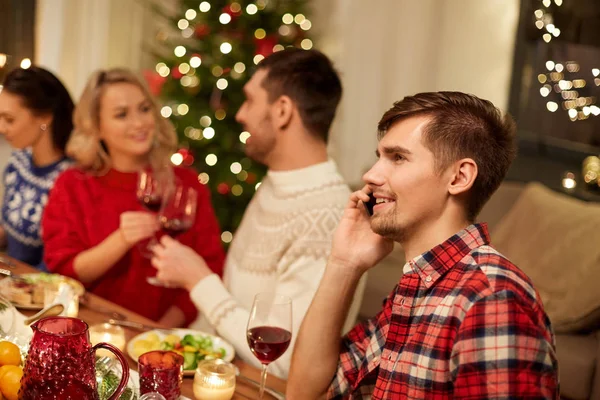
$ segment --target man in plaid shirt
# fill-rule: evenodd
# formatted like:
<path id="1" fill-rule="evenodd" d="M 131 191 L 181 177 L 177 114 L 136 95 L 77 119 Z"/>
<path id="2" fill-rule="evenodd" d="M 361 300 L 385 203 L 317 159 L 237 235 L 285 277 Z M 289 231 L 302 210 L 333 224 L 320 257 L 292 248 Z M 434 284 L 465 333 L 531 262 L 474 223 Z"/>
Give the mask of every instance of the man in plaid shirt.
<path id="1" fill-rule="evenodd" d="M 334 238 L 330 259 L 318 291 L 304 320 L 296 343 L 288 385 L 287 399 L 452 399 L 497 399 L 558 398 L 558 373 L 552 329 L 539 297 L 527 276 L 491 246 L 486 224 L 474 224 L 477 214 L 500 184 L 515 154 L 514 123 L 509 116 L 503 116 L 490 102 L 460 92 L 417 93 L 398 102 L 384 114 L 379 124 L 378 162 L 363 176 L 367 186 L 352 194 Z M 392 251 L 394 241 L 401 244 L 407 259 L 401 279 L 384 303 L 379 314 L 356 327 L 340 340 L 339 334 L 355 288 L 361 276 Z M 371 195 L 376 199 L 372 217 L 365 211 Z"/>

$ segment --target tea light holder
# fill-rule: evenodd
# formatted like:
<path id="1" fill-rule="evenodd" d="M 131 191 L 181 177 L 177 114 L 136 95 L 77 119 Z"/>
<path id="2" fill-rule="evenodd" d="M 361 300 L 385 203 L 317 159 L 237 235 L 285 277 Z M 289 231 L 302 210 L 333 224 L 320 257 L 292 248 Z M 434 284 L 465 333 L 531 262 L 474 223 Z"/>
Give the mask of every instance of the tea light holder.
<path id="1" fill-rule="evenodd" d="M 106 323 L 98 324 L 89 327 L 90 342 L 94 345 L 101 342 L 110 343 L 122 351 L 124 351 L 126 339 L 124 330 L 119 326 Z M 102 349 L 100 349 L 95 353 L 99 356 L 105 356 L 114 357 L 113 353 Z"/>
<path id="2" fill-rule="evenodd" d="M 235 367 L 231 364 L 221 359 L 216 359 L 212 360 L 204 360 L 199 363 L 194 376 L 193 391 L 196 400 L 228 400 L 232 398 L 235 391 L 236 381 L 236 376 Z"/>

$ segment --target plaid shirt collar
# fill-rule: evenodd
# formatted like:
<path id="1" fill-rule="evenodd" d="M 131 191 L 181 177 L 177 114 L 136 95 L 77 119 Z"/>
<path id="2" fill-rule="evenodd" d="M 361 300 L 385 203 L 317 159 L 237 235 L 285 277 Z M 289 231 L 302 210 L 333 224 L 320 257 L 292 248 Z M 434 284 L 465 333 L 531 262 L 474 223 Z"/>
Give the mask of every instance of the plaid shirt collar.
<path id="1" fill-rule="evenodd" d="M 464 229 L 455 234 L 444 242 L 440 244 L 428 251 L 408 261 L 413 271 L 417 273 L 424 284 L 428 288 L 435 284 L 436 281 L 474 249 L 490 243 L 490 238 L 486 222 L 470 225 Z"/>

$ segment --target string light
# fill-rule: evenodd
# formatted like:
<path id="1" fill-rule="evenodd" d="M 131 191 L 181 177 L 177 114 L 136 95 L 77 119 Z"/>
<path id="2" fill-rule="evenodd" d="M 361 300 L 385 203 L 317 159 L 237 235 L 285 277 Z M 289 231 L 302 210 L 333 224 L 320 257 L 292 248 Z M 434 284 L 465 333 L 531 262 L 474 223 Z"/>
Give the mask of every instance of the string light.
<path id="1" fill-rule="evenodd" d="M 558 110 L 558 104 L 552 101 L 548 101 L 550 102 L 547 102 L 547 109 L 552 112 L 554 112 Z"/>
<path id="2" fill-rule="evenodd" d="M 254 4 L 250 4 L 246 7 L 246 11 L 249 15 L 253 15 L 257 13 L 258 9 L 256 5 Z"/>
<path id="3" fill-rule="evenodd" d="M 561 6 L 563 2 L 562 0 L 554 0 L 554 1 L 557 6 Z"/>
<path id="4" fill-rule="evenodd" d="M 180 19 L 177 25 L 180 30 L 183 30 L 189 27 L 189 21 L 185 19 Z"/>
<path id="5" fill-rule="evenodd" d="M 180 45 L 181 46 L 177 46 L 174 50 L 174 54 L 178 57 L 182 57 L 186 54 L 186 50 L 185 47 Z"/>
<path id="6" fill-rule="evenodd" d="M 546 97 L 550 94 L 551 90 L 547 87 L 545 86 L 541 88 L 540 87 L 540 92 L 541 96 Z"/>
<path id="7" fill-rule="evenodd" d="M 543 29 L 544 25 L 543 21 L 539 20 L 535 22 L 535 26 L 539 29 Z"/>
<path id="8" fill-rule="evenodd" d="M 239 13 L 241 11 L 241 7 L 239 3 L 235 2 L 233 2 L 232 4 L 231 2 L 230 8 L 233 13 Z"/>
<path id="9" fill-rule="evenodd" d="M 541 19 L 542 18 L 544 14 L 542 10 L 540 9 L 536 9 L 538 10 L 535 10 L 534 14 L 537 19 Z"/>
<path id="10" fill-rule="evenodd" d="M 202 136 L 207 139 L 212 139 L 215 135 L 215 131 L 212 127 L 208 127 L 204 129 L 202 133 Z"/>
<path id="11" fill-rule="evenodd" d="M 308 38 L 302 40 L 301 45 L 302 49 L 306 50 L 310 50 L 313 46 L 313 42 L 309 39 Z"/>
<path id="12" fill-rule="evenodd" d="M 294 18 L 292 14 L 288 13 L 287 13 L 282 16 L 282 21 L 284 24 L 288 24 L 288 25 L 293 23 L 294 22 Z"/>
<path id="13" fill-rule="evenodd" d="M 266 37 L 266 32 L 264 29 L 260 28 L 258 29 L 256 29 L 254 33 L 255 38 L 260 39 L 262 39 Z"/>
<path id="14" fill-rule="evenodd" d="M 190 65 L 186 63 L 181 63 L 178 68 L 179 72 L 183 74 L 187 74 L 190 70 Z"/>
<path id="15" fill-rule="evenodd" d="M 311 29 L 312 25 L 311 21 L 307 19 L 306 19 L 300 24 L 300 28 L 305 31 L 307 31 Z"/>
<path id="16" fill-rule="evenodd" d="M 206 164 L 210 166 L 215 166 L 218 160 L 216 155 L 214 154 L 208 154 L 205 159 Z"/>
<path id="17" fill-rule="evenodd" d="M 248 173 L 246 171 L 242 170 L 237 176 L 238 180 L 242 181 L 243 183 L 248 177 Z"/>
<path id="18" fill-rule="evenodd" d="M 255 55 L 253 59 L 254 64 L 257 65 L 264 59 L 264 56 L 259 54 L 257 55 Z"/>
<path id="19" fill-rule="evenodd" d="M 6 65 L 7 59 L 7 55 L 2 53 L 0 53 L 0 68 L 2 68 Z"/>
<path id="20" fill-rule="evenodd" d="M 159 63 L 158 65 L 157 63 L 156 69 L 158 73 L 161 77 L 167 77 L 170 73 L 171 72 L 169 67 L 165 66 L 167 65 L 163 63 Z"/>
<path id="21" fill-rule="evenodd" d="M 284 46 L 280 44 L 278 44 L 273 47 L 273 52 L 276 52 L 284 50 Z"/>
<path id="22" fill-rule="evenodd" d="M 170 159 L 172 163 L 173 164 L 177 166 L 181 165 L 181 164 L 183 161 L 183 155 L 179 153 L 174 153 L 171 157 L 171 159 Z"/>
<path id="23" fill-rule="evenodd" d="M 218 120 L 223 120 L 226 116 L 226 114 L 225 110 L 221 109 L 219 109 L 215 111 L 215 118 Z"/>
<path id="24" fill-rule="evenodd" d="M 183 87 L 187 87 L 191 86 L 192 82 L 192 78 L 189 76 L 184 76 L 180 79 L 180 83 Z"/>
<path id="25" fill-rule="evenodd" d="M 547 80 L 547 78 L 545 74 L 538 74 L 538 81 L 542 84 L 544 84 Z"/>
<path id="26" fill-rule="evenodd" d="M 212 69 L 211 71 L 214 77 L 220 77 L 223 73 L 224 72 L 222 67 L 215 65 Z"/>
<path id="27" fill-rule="evenodd" d="M 230 167 L 230 171 L 234 174 L 238 174 L 242 171 L 242 167 L 240 163 L 238 162 L 233 162 Z"/>
<path id="28" fill-rule="evenodd" d="M 266 0 L 257 0 L 256 3 L 258 7 L 259 10 L 263 10 L 266 6 Z"/>
<path id="29" fill-rule="evenodd" d="M 208 174 L 204 172 L 198 175 L 198 180 L 201 184 L 206 185 L 209 181 L 210 178 Z"/>
<path id="30" fill-rule="evenodd" d="M 208 116 L 202 116 L 200 119 L 200 124 L 204 127 L 208 127 L 211 125 L 212 121 L 210 117 Z"/>
<path id="31" fill-rule="evenodd" d="M 168 118 L 172 115 L 172 111 L 171 107 L 165 106 L 161 108 L 161 114 L 164 118 Z"/>
<path id="32" fill-rule="evenodd" d="M 189 106 L 186 104 L 180 104 L 177 108 L 177 110 L 178 114 L 183 116 L 186 115 L 189 111 Z"/>
<path id="33" fill-rule="evenodd" d="M 237 62 L 234 66 L 234 71 L 241 74 L 242 73 L 244 72 L 246 68 L 245 64 L 241 62 Z"/>
<path id="34" fill-rule="evenodd" d="M 255 186 L 255 190 L 259 190 L 258 189 L 260 186 L 262 182 L 258 182 Z"/>
<path id="35" fill-rule="evenodd" d="M 217 88 L 221 90 L 225 90 L 228 86 L 228 82 L 225 78 L 221 78 L 217 80 L 216 84 Z"/>
<path id="36" fill-rule="evenodd" d="M 545 42 L 548 43 L 551 41 L 551 35 L 547 33 L 542 36 L 544 37 L 542 37 Z"/>
<path id="37" fill-rule="evenodd" d="M 596 68 L 594 68 L 593 70 L 592 68 L 592 73 L 594 77 L 598 77 L 596 76 L 600 75 L 600 69 Z"/>
<path id="38" fill-rule="evenodd" d="M 223 42 L 220 46 L 220 51 L 224 54 L 229 54 L 232 50 L 232 46 L 231 44 L 227 42 Z"/>
<path id="39" fill-rule="evenodd" d="M 207 12 L 210 10 L 211 6 L 209 2 L 207 1 L 202 1 L 199 6 L 199 10 L 202 12 Z"/>
<path id="40" fill-rule="evenodd" d="M 564 70 L 564 66 L 562 64 L 558 63 L 555 66 L 555 70 L 560 73 L 561 72 Z"/>
<path id="41" fill-rule="evenodd" d="M 233 237 L 232 233 L 228 231 L 223 231 L 221 235 L 221 240 L 225 243 L 229 243 L 232 241 Z"/>
<path id="42" fill-rule="evenodd" d="M 227 13 L 222 13 L 219 17 L 219 22 L 224 25 L 229 24 L 227 23 L 231 22 L 231 15 Z"/>
<path id="43" fill-rule="evenodd" d="M 196 11 L 192 9 L 188 9 L 185 14 L 185 18 L 191 21 L 192 20 L 196 18 L 197 14 L 197 12 Z"/>
<path id="44" fill-rule="evenodd" d="M 231 191 L 234 196 L 239 196 L 243 193 L 243 189 L 241 185 L 237 184 L 236 184 L 232 186 Z"/>
<path id="45" fill-rule="evenodd" d="M 190 60 L 190 66 L 194 68 L 199 68 L 197 67 L 201 66 L 201 58 L 197 56 L 192 56 Z"/>
<path id="46" fill-rule="evenodd" d="M 189 38 L 193 35 L 194 31 L 189 27 L 185 29 L 181 33 L 184 38 Z"/>
<path id="47" fill-rule="evenodd" d="M 553 61 L 549 60 L 550 61 L 547 61 L 545 65 L 546 65 L 546 68 L 550 71 L 554 70 L 555 64 Z"/>
<path id="48" fill-rule="evenodd" d="M 26 69 L 30 68 L 32 64 L 31 60 L 29 58 L 25 58 L 21 61 L 20 66 L 21 68 Z"/>
<path id="49" fill-rule="evenodd" d="M 551 1 L 549 0 L 543 0 L 542 3 L 545 7 L 550 7 L 551 3 Z"/>
<path id="50" fill-rule="evenodd" d="M 239 139 L 241 143 L 245 144 L 248 138 L 251 136 L 249 132 L 245 131 L 244 131 L 239 135 Z"/>
<path id="51" fill-rule="evenodd" d="M 278 30 L 279 34 L 283 36 L 286 36 L 290 34 L 291 32 L 291 28 L 287 25 L 281 25 Z"/>

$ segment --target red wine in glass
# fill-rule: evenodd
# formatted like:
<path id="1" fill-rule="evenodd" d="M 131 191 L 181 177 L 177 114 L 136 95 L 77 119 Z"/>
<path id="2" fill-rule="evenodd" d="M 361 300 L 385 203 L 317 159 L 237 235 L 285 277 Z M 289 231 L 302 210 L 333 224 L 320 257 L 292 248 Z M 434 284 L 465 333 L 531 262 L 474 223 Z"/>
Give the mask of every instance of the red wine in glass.
<path id="1" fill-rule="evenodd" d="M 158 195 L 145 195 L 140 198 L 138 198 L 138 199 L 145 208 L 152 212 L 157 213 L 159 212 L 161 207 L 162 201 L 162 196 Z"/>
<path id="2" fill-rule="evenodd" d="M 193 225 L 193 221 L 184 219 L 180 219 L 176 218 L 170 219 L 162 217 L 160 221 L 161 222 L 161 226 L 165 233 L 174 238 L 190 229 Z"/>
<path id="3" fill-rule="evenodd" d="M 247 326 L 247 341 L 252 352 L 263 365 L 259 393 L 259 399 L 262 399 L 264 395 L 264 389 L 266 382 L 268 365 L 279 358 L 289 347 L 292 336 L 292 315 L 291 300 L 289 297 L 269 292 L 259 293 L 255 296 Z"/>
<path id="4" fill-rule="evenodd" d="M 261 363 L 267 364 L 279 358 L 288 348 L 291 340 L 291 334 L 289 331 L 282 328 L 270 326 L 258 326 L 248 330 L 247 335 L 247 340 L 253 354 L 258 358 Z"/>

